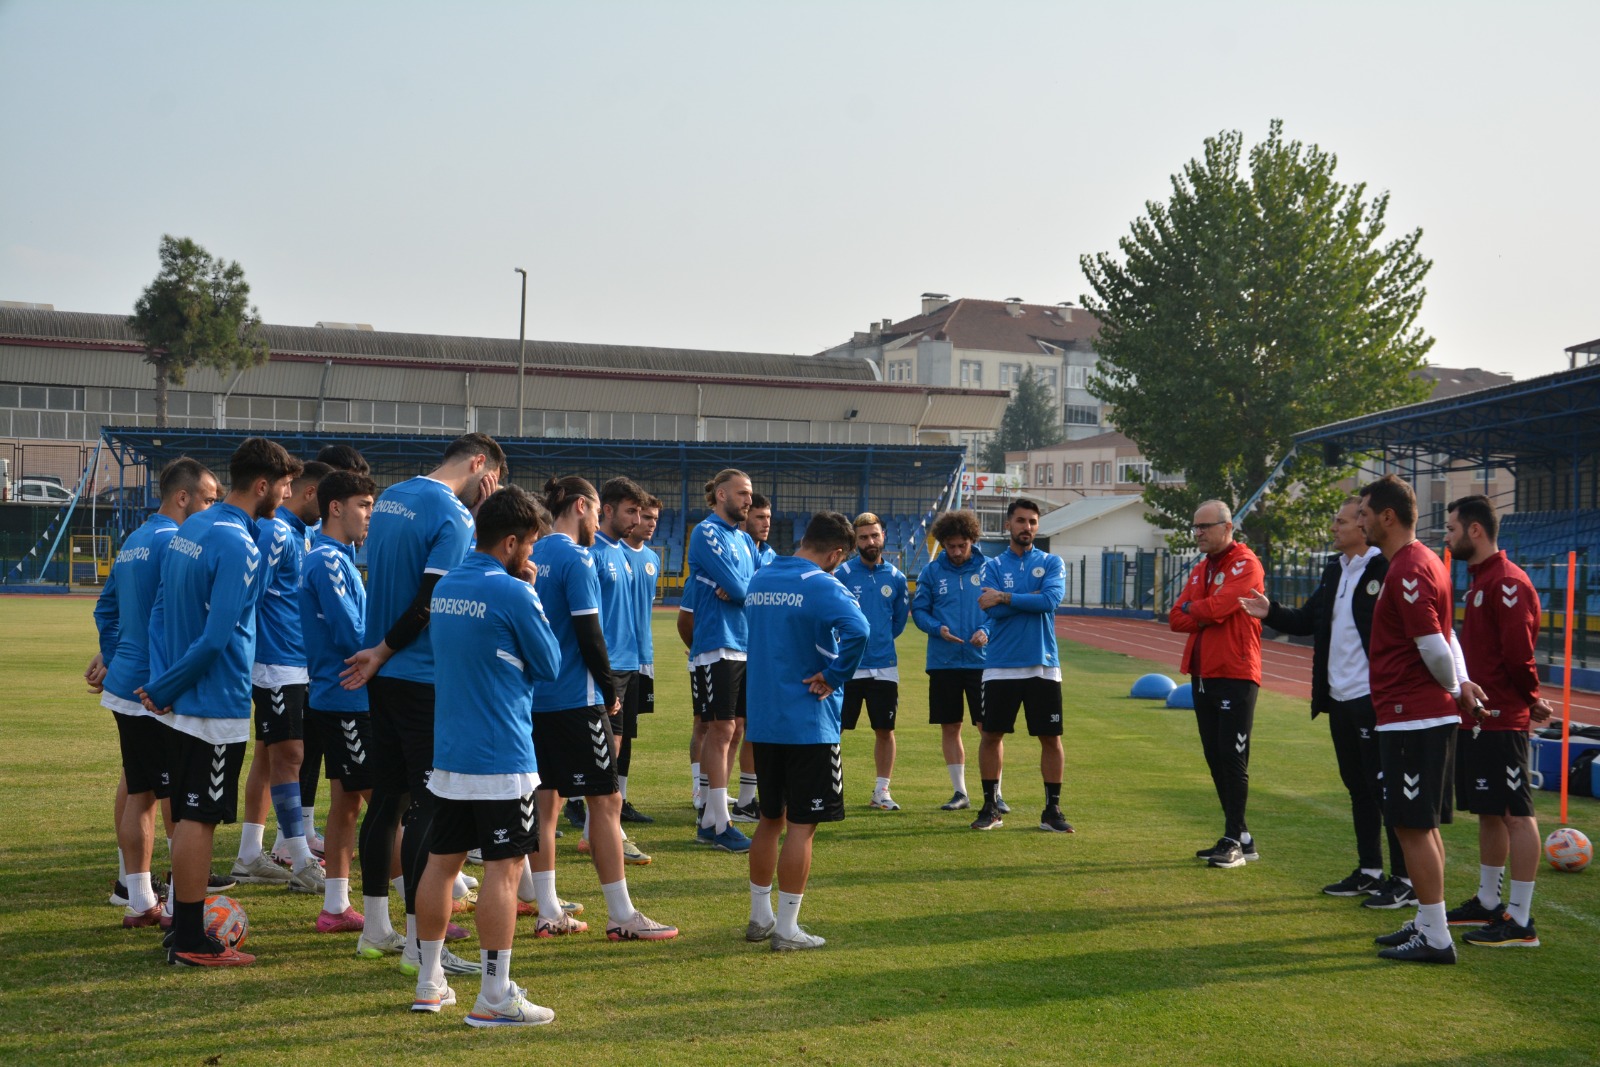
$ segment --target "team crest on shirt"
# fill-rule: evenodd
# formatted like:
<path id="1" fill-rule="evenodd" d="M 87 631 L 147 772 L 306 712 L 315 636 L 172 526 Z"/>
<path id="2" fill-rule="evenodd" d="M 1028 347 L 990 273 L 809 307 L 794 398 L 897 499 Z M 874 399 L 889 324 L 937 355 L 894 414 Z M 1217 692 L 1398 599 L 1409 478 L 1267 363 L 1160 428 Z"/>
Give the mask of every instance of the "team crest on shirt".
<path id="1" fill-rule="evenodd" d="M 970 583 L 974 586 L 979 586 L 981 583 L 980 574 L 974 573 L 970 578 Z"/>
<path id="2" fill-rule="evenodd" d="M 1215 576 L 1214 583 L 1215 585 L 1220 586 L 1224 584 L 1225 578 L 1225 574 L 1220 573 Z"/>
<path id="3" fill-rule="evenodd" d="M 881 595 L 886 598 L 893 596 L 893 588 L 887 584 L 883 584 L 880 589 Z"/>
<path id="4" fill-rule="evenodd" d="M 1042 566 L 1037 566 L 1032 569 L 1032 575 L 1037 578 L 1043 577 L 1045 573 L 1045 568 Z"/>
<path id="5" fill-rule="evenodd" d="M 645 571 L 648 576 L 653 577 L 657 575 L 657 569 L 654 562 L 646 562 L 645 567 Z"/>
<path id="6" fill-rule="evenodd" d="M 1381 587 L 1378 580 L 1372 578 L 1366 585 L 1366 593 L 1370 596 L 1376 596 L 1379 592 Z"/>
<path id="7" fill-rule="evenodd" d="M 1473 607 L 1478 607 L 1482 605 L 1483 601 L 1483 590 L 1478 590 L 1475 595 L 1473 602 Z"/>

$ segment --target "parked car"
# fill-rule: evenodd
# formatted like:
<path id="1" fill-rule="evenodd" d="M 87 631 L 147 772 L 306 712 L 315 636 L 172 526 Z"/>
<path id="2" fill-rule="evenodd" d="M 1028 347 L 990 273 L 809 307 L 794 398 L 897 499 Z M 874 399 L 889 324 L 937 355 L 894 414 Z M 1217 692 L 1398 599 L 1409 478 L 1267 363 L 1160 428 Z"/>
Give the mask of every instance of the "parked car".
<path id="1" fill-rule="evenodd" d="M 16 480 L 12 500 L 23 503 L 65 504 L 73 500 L 73 494 L 56 481 L 32 477 L 26 477 Z"/>
<path id="2" fill-rule="evenodd" d="M 147 489 L 142 483 L 124 486 L 111 486 L 98 493 L 95 498 L 99 505 L 111 507 L 122 505 L 137 508 L 146 506 Z"/>

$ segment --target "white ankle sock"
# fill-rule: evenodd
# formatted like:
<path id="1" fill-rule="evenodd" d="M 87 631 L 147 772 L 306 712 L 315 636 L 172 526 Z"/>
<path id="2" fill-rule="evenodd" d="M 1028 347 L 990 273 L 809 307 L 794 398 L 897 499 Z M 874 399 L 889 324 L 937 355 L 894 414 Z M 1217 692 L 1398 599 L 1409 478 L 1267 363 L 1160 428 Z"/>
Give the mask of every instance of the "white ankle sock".
<path id="1" fill-rule="evenodd" d="M 1531 903 L 1534 891 L 1535 883 L 1531 881 L 1524 882 L 1512 879 L 1509 884 L 1509 902 L 1506 909 L 1514 921 L 1523 926 L 1528 926 L 1531 916 Z"/>
<path id="2" fill-rule="evenodd" d="M 627 921 L 633 917 L 635 910 L 630 897 L 625 878 L 615 882 L 601 885 L 601 889 L 605 899 L 610 924 L 618 924 Z"/>
<path id="3" fill-rule="evenodd" d="M 536 895 L 534 877 L 531 867 L 525 858 L 517 893 L 518 899 L 524 902 L 536 902 Z"/>
<path id="4" fill-rule="evenodd" d="M 1443 948 L 1453 943 L 1447 917 L 1445 904 L 1441 901 L 1434 904 L 1419 904 L 1416 923 L 1418 930 L 1422 932 L 1429 945 L 1436 948 Z"/>
<path id="5" fill-rule="evenodd" d="M 425 985 L 436 986 L 444 983 L 445 979 L 442 967 L 442 956 L 444 948 L 444 940 L 419 942 L 419 961 L 418 984 L 419 989 Z"/>
<path id="6" fill-rule="evenodd" d="M 780 891 L 778 895 L 779 900 L 776 912 L 776 934 L 791 938 L 799 934 L 798 920 L 803 894 L 793 894 Z"/>
<path id="7" fill-rule="evenodd" d="M 1382 880 L 1383 874 L 1382 869 L 1373 869 L 1361 868 L 1361 873 L 1371 878 Z"/>
<path id="8" fill-rule="evenodd" d="M 771 898 L 772 886 L 761 886 L 751 881 L 750 888 L 751 907 L 750 912 L 750 922 L 763 925 L 774 923 L 775 919 Z"/>
<path id="9" fill-rule="evenodd" d="M 364 895 L 364 931 L 369 941 L 383 940 L 394 933 L 390 917 L 387 896 L 373 897 Z"/>
<path id="10" fill-rule="evenodd" d="M 453 898 L 458 900 L 464 898 L 469 893 L 469 888 L 462 874 L 458 872 L 452 887 L 452 894 Z"/>
<path id="11" fill-rule="evenodd" d="M 946 764 L 954 791 L 963 794 L 967 792 L 964 775 L 965 763 Z"/>
<path id="12" fill-rule="evenodd" d="M 881 797 L 889 792 L 890 779 L 886 777 L 875 777 L 874 798 Z"/>
<path id="13" fill-rule="evenodd" d="M 263 854 L 264 824 L 246 822 L 242 824 L 238 858 L 242 863 L 249 863 Z"/>
<path id="14" fill-rule="evenodd" d="M 404 899 L 404 875 L 395 877 L 390 880 L 391 887 L 394 893 Z"/>
<path id="15" fill-rule="evenodd" d="M 1501 881 L 1504 871 L 1504 867 L 1494 867 L 1480 864 L 1480 883 L 1476 894 L 1479 903 L 1488 909 L 1494 909 L 1499 906 L 1501 899 Z"/>
<path id="16" fill-rule="evenodd" d="M 738 805 L 742 807 L 748 807 L 756 798 L 758 785 L 756 775 L 752 773 L 748 774 L 740 773 L 739 780 Z"/>
<path id="17" fill-rule="evenodd" d="M 146 912 L 160 903 L 152 888 L 150 871 L 134 873 L 124 873 L 122 879 L 127 893 L 128 907 L 139 913 Z"/>
<path id="18" fill-rule="evenodd" d="M 730 820 L 730 814 L 728 810 L 728 790 L 724 787 L 710 789 L 710 796 L 706 809 L 706 815 L 716 832 L 720 833 L 728 827 Z"/>
<path id="19" fill-rule="evenodd" d="M 306 836 L 309 838 L 315 834 L 315 806 L 301 806 L 303 824 Z"/>
<path id="20" fill-rule="evenodd" d="M 324 910 L 334 915 L 340 915 L 350 906 L 348 878 L 325 878 L 325 889 Z"/>
<path id="21" fill-rule="evenodd" d="M 118 881 L 125 883 L 127 875 L 124 853 L 120 848 L 117 849 L 118 867 Z"/>
<path id="22" fill-rule="evenodd" d="M 408 913 L 405 917 L 405 933 L 406 943 L 404 954 L 407 959 L 411 958 L 420 951 L 416 925 L 416 915 Z"/>
<path id="23" fill-rule="evenodd" d="M 691 762 L 690 766 L 691 772 L 691 782 L 692 794 L 696 797 L 701 796 L 702 786 L 702 782 L 700 770 L 701 766 L 698 762 Z"/>
<path id="24" fill-rule="evenodd" d="M 626 802 L 627 797 L 627 785 L 628 779 L 626 775 L 619 775 L 617 779 L 620 798 Z"/>
<path id="25" fill-rule="evenodd" d="M 312 861 L 312 856 L 307 839 L 303 836 L 283 839 L 284 852 L 291 858 L 295 866 Z"/>
<path id="26" fill-rule="evenodd" d="M 534 895 L 540 916 L 551 921 L 558 919 L 562 914 L 555 888 L 555 871 L 536 871 L 531 873 L 534 890 Z"/>
<path id="27" fill-rule="evenodd" d="M 271 851 L 275 855 L 281 855 L 286 854 L 286 839 L 280 826 L 276 833 L 274 842 Z"/>
<path id="28" fill-rule="evenodd" d="M 480 959 L 482 967 L 482 975 L 480 985 L 480 993 L 485 1000 L 492 1004 L 498 1004 L 507 999 L 510 993 L 510 966 L 512 949 L 498 950 L 480 949 Z"/>

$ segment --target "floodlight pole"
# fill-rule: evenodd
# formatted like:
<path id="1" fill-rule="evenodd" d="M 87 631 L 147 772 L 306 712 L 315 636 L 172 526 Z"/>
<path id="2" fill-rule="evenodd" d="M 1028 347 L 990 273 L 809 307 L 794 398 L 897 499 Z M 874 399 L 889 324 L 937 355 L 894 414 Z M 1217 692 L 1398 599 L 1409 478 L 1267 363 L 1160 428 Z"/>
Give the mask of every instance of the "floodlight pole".
<path id="1" fill-rule="evenodd" d="M 526 347 L 525 336 L 526 312 L 527 272 L 522 268 L 514 268 L 515 272 L 521 275 L 521 306 L 519 335 L 518 387 L 517 391 L 518 405 L 518 437 L 524 436 L 525 381 L 526 367 Z"/>

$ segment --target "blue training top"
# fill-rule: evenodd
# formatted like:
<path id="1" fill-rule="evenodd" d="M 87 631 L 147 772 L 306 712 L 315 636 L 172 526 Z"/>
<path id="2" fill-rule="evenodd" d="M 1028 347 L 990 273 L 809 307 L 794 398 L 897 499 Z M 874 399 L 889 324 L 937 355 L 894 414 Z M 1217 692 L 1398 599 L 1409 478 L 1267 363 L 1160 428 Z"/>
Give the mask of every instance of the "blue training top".
<path id="1" fill-rule="evenodd" d="M 135 691 L 149 681 L 149 623 L 160 586 L 161 564 L 168 544 L 179 528 L 175 521 L 159 512 L 152 515 L 125 540 L 94 609 L 101 656 L 108 672 L 103 682 L 105 692 L 134 704 L 140 703 Z"/>
<path id="2" fill-rule="evenodd" d="M 881 559 L 878 567 L 871 567 L 858 557 L 845 562 L 837 570 L 834 575 L 854 596 L 868 621 L 871 631 L 866 651 L 857 669 L 887 668 L 897 665 L 895 640 L 904 630 L 908 619 L 910 603 L 907 578 L 893 564 Z"/>
<path id="3" fill-rule="evenodd" d="M 632 571 L 631 595 L 635 616 L 635 634 L 639 666 L 654 666 L 652 622 L 653 609 L 661 563 L 659 555 L 646 544 L 635 549 L 625 543 L 621 546 L 628 554 Z"/>
<path id="4" fill-rule="evenodd" d="M 620 541 L 609 538 L 602 532 L 596 531 L 594 547 L 590 550 L 600 588 L 601 620 L 612 671 L 636 671 L 640 665 L 637 630 L 638 624 L 634 592 L 634 578 L 629 550 Z"/>
<path id="5" fill-rule="evenodd" d="M 373 643 L 381 641 L 416 598 L 424 574 L 444 575 L 459 564 L 473 545 L 473 517 L 449 487 L 438 481 L 421 475 L 387 488 L 374 506 L 365 548 L 369 562 L 367 587 L 368 603 L 365 633 Z M 397 651 L 378 672 L 380 676 L 434 684 L 434 658 L 427 627 L 420 635 L 404 648 Z"/>
<path id="6" fill-rule="evenodd" d="M 340 684 L 340 674 L 345 668 L 345 659 L 365 647 L 366 592 L 354 559 L 354 547 L 318 532 L 311 551 L 305 556 L 297 605 L 306 648 L 307 667 L 310 678 L 309 707 L 324 712 L 368 712 L 367 689 L 345 690 Z"/>
<path id="7" fill-rule="evenodd" d="M 986 669 L 1044 667 L 1059 667 L 1054 621 L 1054 613 L 1065 592 L 1064 565 L 1061 558 L 1033 547 L 1020 556 L 1009 548 L 985 562 L 981 577 L 981 586 L 1012 594 L 1012 602 L 988 609 L 990 638 L 987 648 Z"/>
<path id="8" fill-rule="evenodd" d="M 745 652 L 749 647 L 743 600 L 750 580 L 755 571 L 754 543 L 745 532 L 713 513 L 699 523 L 691 534 L 688 556 L 692 579 L 707 588 L 697 590 L 691 657 L 721 649 Z M 718 588 L 728 593 L 728 601 L 714 595 Z"/>
<path id="9" fill-rule="evenodd" d="M 536 588 L 561 652 L 560 670 L 552 684 L 538 686 L 534 691 L 532 707 L 536 713 L 603 705 L 604 699 L 580 652 L 573 623 L 574 616 L 599 614 L 600 610 L 600 587 L 594 556 L 566 534 L 556 533 L 540 538 L 534 545 L 531 558 L 538 568 Z"/>
<path id="10" fill-rule="evenodd" d="M 955 669 L 982 669 L 987 663 L 987 647 L 973 645 L 970 638 L 980 630 L 988 631 L 990 624 L 989 616 L 978 607 L 985 559 L 974 550 L 963 565 L 956 567 L 943 552 L 926 564 L 919 575 L 918 588 L 911 604 L 912 618 L 919 629 L 929 635 L 926 660 L 926 670 Z M 940 635 L 940 626 L 945 626 L 964 643 L 958 644 L 944 640 Z"/>
<path id="11" fill-rule="evenodd" d="M 867 646 L 869 624 L 853 597 L 839 581 L 809 561 L 795 557 L 779 557 L 756 573 L 747 592 L 746 605 L 751 646 L 756 652 L 748 661 L 746 680 L 747 709 L 746 738 L 753 742 L 793 744 L 835 744 L 839 742 L 844 683 L 851 678 Z M 820 672 L 834 691 L 824 700 L 814 695 L 804 681 Z"/>
<path id="12" fill-rule="evenodd" d="M 307 525 L 288 508 L 279 507 L 274 518 L 260 522 L 257 544 L 265 557 L 266 573 L 258 613 L 256 663 L 303 668 L 307 663 L 305 643 L 303 638 L 298 596 L 304 559 L 307 551 Z"/>

